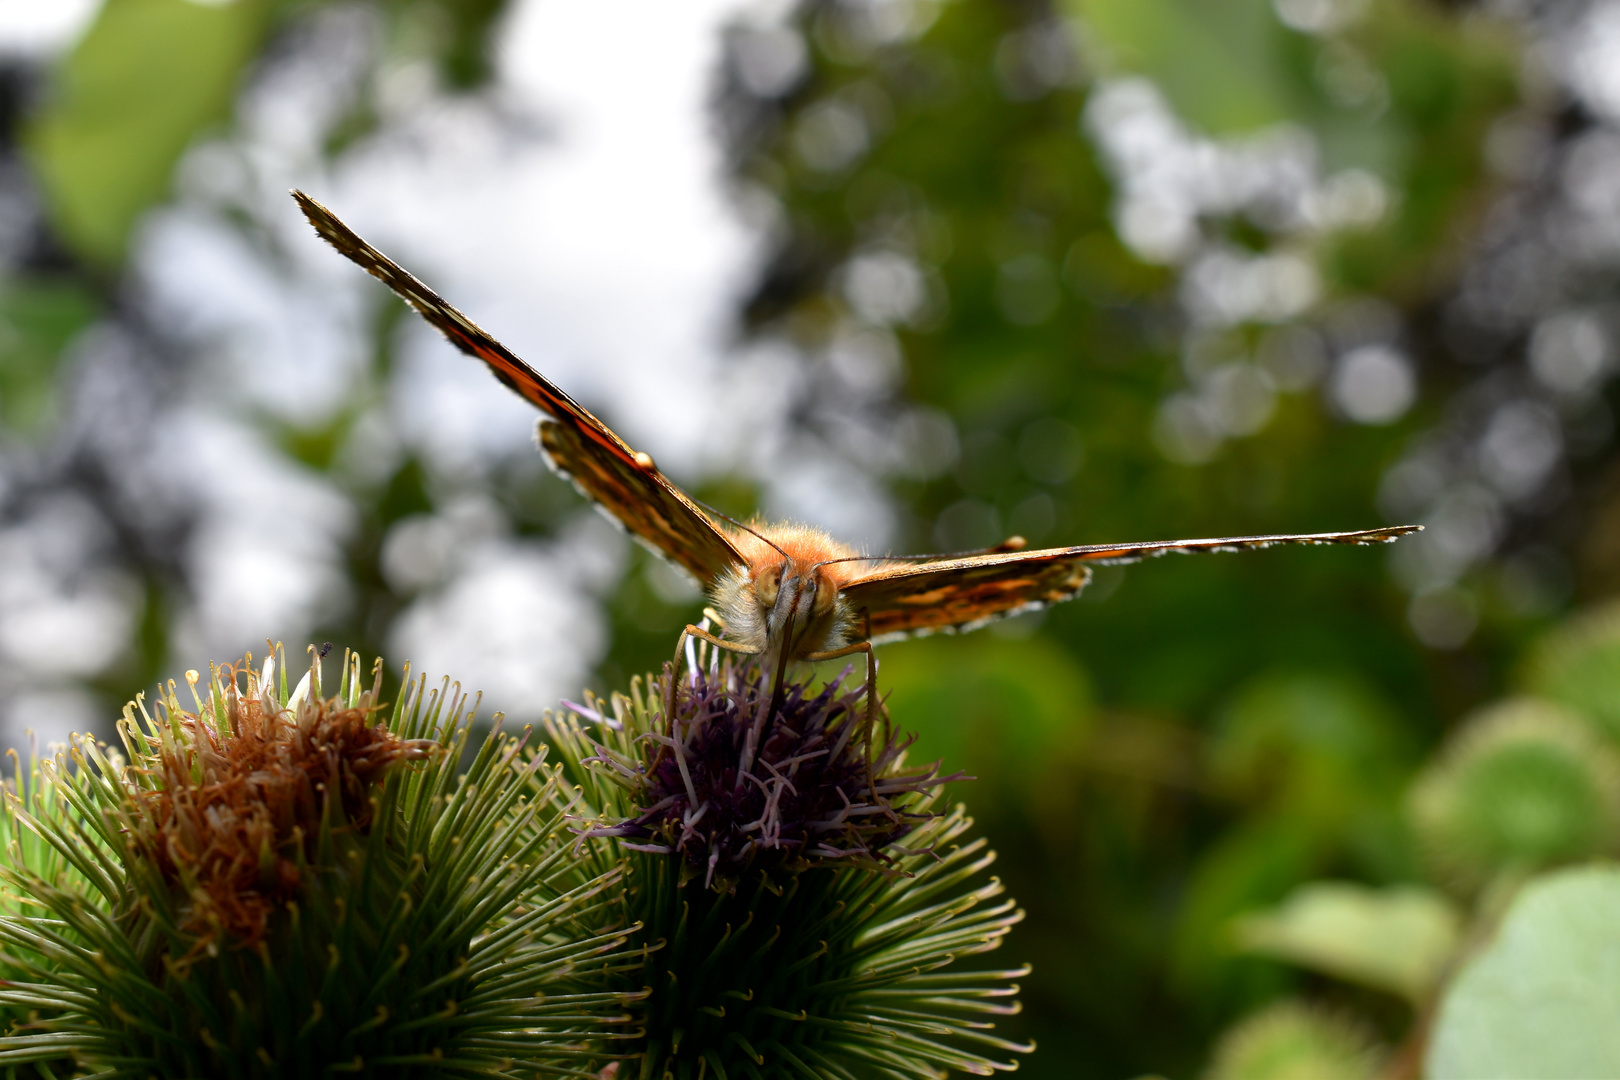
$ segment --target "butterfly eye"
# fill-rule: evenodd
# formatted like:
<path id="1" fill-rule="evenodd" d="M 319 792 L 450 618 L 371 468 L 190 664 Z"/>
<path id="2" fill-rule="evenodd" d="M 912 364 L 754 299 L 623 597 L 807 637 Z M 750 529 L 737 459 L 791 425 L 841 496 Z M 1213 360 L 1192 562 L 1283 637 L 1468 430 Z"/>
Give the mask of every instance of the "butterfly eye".
<path id="1" fill-rule="evenodd" d="M 783 569 L 781 563 L 761 571 L 756 577 L 754 585 L 755 594 L 758 601 L 763 608 L 769 608 L 774 606 L 779 593 Z"/>
<path id="2" fill-rule="evenodd" d="M 818 571 L 812 580 L 814 591 L 814 597 L 812 603 L 812 613 L 816 616 L 824 615 L 833 607 L 838 591 L 837 587 L 827 574 L 823 571 Z"/>

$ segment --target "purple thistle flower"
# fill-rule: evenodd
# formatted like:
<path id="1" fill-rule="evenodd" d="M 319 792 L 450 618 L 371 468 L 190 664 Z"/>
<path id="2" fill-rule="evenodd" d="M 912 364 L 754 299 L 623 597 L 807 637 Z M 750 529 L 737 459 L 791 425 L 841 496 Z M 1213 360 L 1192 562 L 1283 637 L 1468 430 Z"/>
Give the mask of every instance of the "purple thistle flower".
<path id="1" fill-rule="evenodd" d="M 628 820 L 586 829 L 583 836 L 615 836 L 632 850 L 680 855 L 683 881 L 701 877 L 705 885 L 731 889 L 742 872 L 751 868 L 767 873 L 802 870 L 818 861 L 831 860 L 882 870 L 893 862 L 887 852 L 931 814 L 910 809 L 929 791 L 961 775 L 941 777 L 935 767 L 905 772 L 901 759 L 913 740 L 893 737 L 885 718 L 880 731 L 866 732 L 864 692 L 843 689 L 849 670 L 813 692 L 804 685 L 789 685 L 777 712 L 760 725 L 760 712 L 770 706 L 770 683 L 755 665 L 726 663 L 683 680 L 673 718 L 661 717 L 642 741 L 645 758 L 633 762 L 599 744 L 594 760 L 609 767 L 631 790 L 637 813 Z M 651 700 L 663 701 L 671 671 L 667 668 Z"/>

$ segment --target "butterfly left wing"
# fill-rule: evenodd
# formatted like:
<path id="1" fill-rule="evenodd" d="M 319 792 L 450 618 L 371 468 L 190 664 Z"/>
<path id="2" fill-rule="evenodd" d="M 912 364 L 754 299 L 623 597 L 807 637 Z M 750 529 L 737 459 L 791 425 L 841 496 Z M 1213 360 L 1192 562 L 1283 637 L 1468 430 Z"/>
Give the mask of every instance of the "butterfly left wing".
<path id="1" fill-rule="evenodd" d="M 383 282 L 464 352 L 484 362 L 496 378 L 552 418 L 541 425 L 541 445 L 552 465 L 627 529 L 659 553 L 686 569 L 707 587 L 742 557 L 728 537 L 689 497 L 660 473 L 649 455 L 634 451 L 601 421 L 408 272 L 360 238 L 325 207 L 299 190 L 292 194 L 317 233 L 341 253 Z"/>
<path id="2" fill-rule="evenodd" d="M 1074 598 L 1089 580 L 1089 566 L 1130 563 L 1172 552 L 1221 552 L 1263 548 L 1280 544 L 1385 544 L 1422 527 L 1401 526 L 1351 532 L 1254 536 L 1089 546 L 994 553 L 912 564 L 888 563 L 844 585 L 841 595 L 855 612 L 865 612 L 870 640 L 880 641 L 933 632 L 971 630 L 994 620 Z"/>

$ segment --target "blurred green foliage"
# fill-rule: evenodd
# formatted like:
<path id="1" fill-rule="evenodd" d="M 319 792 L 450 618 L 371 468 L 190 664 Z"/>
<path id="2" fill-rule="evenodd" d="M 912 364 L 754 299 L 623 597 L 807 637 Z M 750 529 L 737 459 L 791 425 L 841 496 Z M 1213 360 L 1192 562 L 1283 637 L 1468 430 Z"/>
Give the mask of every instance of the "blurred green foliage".
<path id="1" fill-rule="evenodd" d="M 202 4 L 186 0 L 110 0 L 86 35 L 57 71 L 49 105 L 35 118 L 31 136 L 35 165 L 62 238 L 91 263 L 110 270 L 122 259 L 130 230 L 140 213 L 169 195 L 171 173 L 182 152 L 201 130 L 228 120 L 242 75 L 262 47 L 269 24 L 270 0 L 242 0 L 227 4 Z"/>
<path id="2" fill-rule="evenodd" d="M 95 297 L 72 280 L 45 279 L 13 279 L 0 286 L 0 421 L 11 431 L 27 434 L 47 429 L 55 414 L 56 364 L 70 341 L 93 321 L 98 309 Z"/>
<path id="3" fill-rule="evenodd" d="M 1592 1018 L 1606 1008 L 1607 976 L 1620 941 L 1611 928 L 1617 885 L 1612 860 L 1619 853 L 1620 753 L 1606 719 L 1613 668 L 1586 661 L 1616 648 L 1620 633 L 1612 606 L 1585 613 L 1544 634 L 1531 649 L 1540 697 L 1507 698 L 1466 718 L 1408 785 L 1405 810 L 1430 883 L 1379 888 L 1320 880 L 1299 886 L 1280 905 L 1250 913 L 1233 924 L 1237 942 L 1246 951 L 1406 999 L 1414 1021 L 1387 1064 L 1387 1075 L 1444 1077 L 1606 1075 L 1613 1070 L 1614 1042 L 1607 1025 Z M 1225 1039 L 1236 1038 L 1264 1013 L 1240 1022 Z M 1592 702 L 1592 708 L 1569 708 L 1559 702 Z"/>
<path id="4" fill-rule="evenodd" d="M 1180 115 L 1210 134 L 1242 132 L 1296 118 L 1302 104 L 1314 104 L 1319 95 L 1312 81 L 1291 69 L 1281 47 L 1292 37 L 1278 22 L 1267 0 L 1242 0 L 1217 6 L 1177 0 L 1153 0 L 1132 4 L 1078 0 L 1071 5 L 1121 68 L 1148 76 L 1165 93 Z"/>
<path id="5" fill-rule="evenodd" d="M 258 70 L 325 9 L 344 9 L 342 0 L 234 0 L 221 4 L 185 0 L 107 0 L 76 45 L 45 73 L 37 92 L 6 85 L 8 122 L 45 211 L 44 235 L 23 249 L 18 267 L 0 282 L 0 420 L 8 433 L 48 438 L 75 338 L 100 320 L 131 320 L 119 290 L 120 273 L 143 214 L 174 197 L 174 171 L 186 149 L 232 130 L 239 95 Z M 387 626 L 403 605 L 383 581 L 379 563 L 383 534 L 396 520 L 431 507 L 419 462 L 410 458 L 380 484 L 346 474 L 338 458 L 368 405 L 377 403 L 390 377 L 396 310 L 379 306 L 373 364 L 352 392 L 353 406 L 311 429 L 264 417 L 265 432 L 292 460 L 333 477 L 363 508 L 348 554 L 355 601 L 343 624 L 316 630 L 375 655 L 383 653 Z M 490 36 L 506 8 L 506 0 L 384 0 L 375 6 L 386 47 L 374 60 L 426 59 L 444 87 L 453 92 L 479 88 L 491 76 Z M 190 586 L 175 567 L 177 535 L 191 525 L 182 519 L 158 539 L 159 551 L 142 551 L 136 522 L 116 522 L 120 557 L 141 580 L 145 597 L 137 638 L 109 676 L 92 680 L 92 688 L 112 706 L 167 674 L 175 614 Z M 378 125 L 373 85 L 368 81 L 349 109 L 333 121 L 326 148 L 334 157 Z M 102 476 L 72 478 L 102 501 L 117 502 Z M 133 318 L 141 339 L 154 344 L 165 335 Z M 158 380 L 174 374 L 182 358 L 171 354 Z"/>
<path id="6" fill-rule="evenodd" d="M 905 650 L 893 650 L 881 663 L 882 686 L 895 717 L 923 716 L 940 718 L 921 729 L 911 756 L 923 760 L 941 760 L 948 770 L 982 771 L 1000 781 L 1025 773 L 1029 781 L 996 793 L 997 800 L 1029 800 L 1036 810 L 1040 799 L 1076 767 L 1091 732 L 1091 694 L 1088 674 L 1066 650 L 1043 638 L 1013 640 L 986 635 L 975 638 L 943 636 L 925 640 Z"/>
<path id="7" fill-rule="evenodd" d="M 189 0 L 107 0 L 88 31 L 53 72 L 45 106 L 31 118 L 27 139 L 56 230 L 73 251 L 99 270 L 116 270 L 140 213 L 170 196 L 172 172 L 183 151 L 200 137 L 229 123 L 241 83 L 274 39 L 274 31 L 331 3 L 326 0 L 232 0 L 222 4 Z M 382 6 L 411 48 L 431 53 L 442 79 L 452 88 L 474 87 L 489 78 L 488 36 L 506 0 L 390 0 Z M 374 119 L 363 108 L 339 128 L 346 139 L 366 130 Z"/>
<path id="8" fill-rule="evenodd" d="M 815 369 L 851 328 L 894 335 L 904 372 L 888 418 L 919 406 L 951 421 L 954 451 L 888 477 L 907 551 L 969 548 L 1018 532 L 1037 545 L 1363 527 L 1377 523 L 1378 480 L 1415 438 L 1443 416 L 1460 377 L 1439 360 L 1420 354 L 1417 405 L 1393 424 L 1347 423 L 1311 383 L 1279 387 L 1269 418 L 1195 462 L 1173 460 L 1154 436 L 1162 405 L 1217 363 L 1259 368 L 1304 340 L 1317 348 L 1371 308 L 1423 324 L 1455 281 L 1496 180 L 1485 168 L 1486 133 L 1519 109 L 1520 40 L 1464 5 L 1379 0 L 1331 35 L 1293 29 L 1263 0 L 975 0 L 895 6 L 911 23 L 874 34 L 867 5 L 811 0 L 787 21 L 808 49 L 806 73 L 784 88 L 752 92 L 732 74 L 718 101 L 733 178 L 780 208 L 773 251 L 740 317 L 750 335 L 791 341 Z M 1242 940 L 1234 920 L 1278 908 L 1317 878 L 1359 882 L 1353 917 L 1371 919 L 1427 872 L 1404 802 L 1410 782 L 1446 726 L 1508 688 L 1519 646 L 1541 627 L 1485 598 L 1480 630 L 1464 648 L 1440 653 L 1417 644 L 1381 550 L 1280 550 L 1105 570 L 1081 600 L 993 631 L 883 647 L 880 674 L 897 725 L 920 732 L 912 753 L 977 777 L 959 789 L 1002 853 L 998 869 L 1030 912 L 1003 958 L 1036 963 L 1010 1036 L 1042 1044 L 1023 1071 L 1039 1078 L 1196 1073 L 1230 1023 L 1312 982 L 1309 942 Z M 81 329 L 118 315 L 117 275 L 142 212 L 170 199 L 173 168 L 189 144 L 229 127 L 239 88 L 323 3 L 109 0 L 88 34 L 55 68 L 22 133 L 63 259 L 10 280 L 0 292 L 0 418 L 11 432 L 48 433 L 58 364 Z M 1209 241 L 1248 255 L 1289 254 L 1313 268 L 1323 295 L 1304 316 L 1207 324 L 1187 315 L 1182 267 L 1141 257 L 1120 234 L 1118 188 L 1087 111 L 1103 84 L 1146 77 L 1197 139 L 1309 133 L 1325 173 L 1365 169 L 1389 196 L 1377 223 L 1326 229 L 1285 227 L 1242 212 L 1200 211 L 1196 224 Z M 392 378 L 397 304 L 374 324 L 372 362 L 343 412 L 309 428 L 263 421 L 285 456 L 332 479 L 357 508 L 345 555 L 352 602 L 316 634 L 376 653 L 405 602 L 381 570 L 384 540 L 398 522 L 443 508 L 456 493 L 415 456 L 380 478 L 346 469 L 343 453 Z M 503 0 L 386 0 L 378 65 L 427 57 L 450 94 L 484 85 Z M 675 634 L 696 609 L 638 549 L 608 606 L 615 634 L 598 679 L 611 688 L 667 658 Z M 1522 686 L 1618 733 L 1612 635 L 1574 628 L 1534 652 L 1518 673 Z M 487 488 L 519 534 L 546 535 L 578 507 L 573 495 L 533 460 L 503 464 Z M 902 255 L 918 272 L 920 303 L 877 327 L 850 297 L 853 263 L 870 254 Z M 139 662 L 116 701 L 178 664 L 168 612 L 185 584 L 152 578 Z M 1274 1023 L 1292 1047 L 1349 1046 L 1345 1075 L 1365 1075 L 1364 1040 L 1291 1011 Z M 325 139 L 334 162 L 381 123 L 369 82 Z M 753 509 L 749 484 L 715 477 L 699 494 L 733 513 Z M 1370 1022 L 1393 1044 L 1413 1017 L 1406 1003 L 1377 1000 Z M 815 134 L 836 115 L 859 125 L 849 153 L 816 151 Z M 1238 1069 L 1253 1041 L 1218 1052 L 1216 1075 L 1282 1075 Z M 1031 76 L 1026 60 L 1056 36 L 1064 56 Z M 1317 970 L 1366 972 L 1379 959 L 1334 957 Z M 805 423 L 835 453 L 844 443 L 811 412 Z"/>

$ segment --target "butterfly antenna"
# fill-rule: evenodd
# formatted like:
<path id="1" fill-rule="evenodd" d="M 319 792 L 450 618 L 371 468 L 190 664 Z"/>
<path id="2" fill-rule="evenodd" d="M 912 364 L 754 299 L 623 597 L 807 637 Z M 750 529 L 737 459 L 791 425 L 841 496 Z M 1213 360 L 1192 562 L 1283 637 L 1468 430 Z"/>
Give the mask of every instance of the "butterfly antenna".
<path id="1" fill-rule="evenodd" d="M 871 555 L 849 556 L 824 560 L 815 564 L 813 568 L 835 563 L 854 561 L 926 562 L 968 557 L 1018 552 L 1022 550 L 1027 544 L 1021 536 L 1015 536 L 993 547 L 948 553 L 942 553 L 907 555 Z"/>
<path id="2" fill-rule="evenodd" d="M 877 555 L 860 555 L 834 558 L 820 561 L 812 565 L 812 569 L 827 565 L 852 561 L 924 561 L 939 558 L 940 556 L 921 555 L 911 556 Z"/>
<path id="3" fill-rule="evenodd" d="M 779 546 L 756 530 L 738 519 L 692 497 L 692 502 L 706 512 L 752 535 L 773 549 L 785 559 L 789 558 L 788 554 Z"/>

